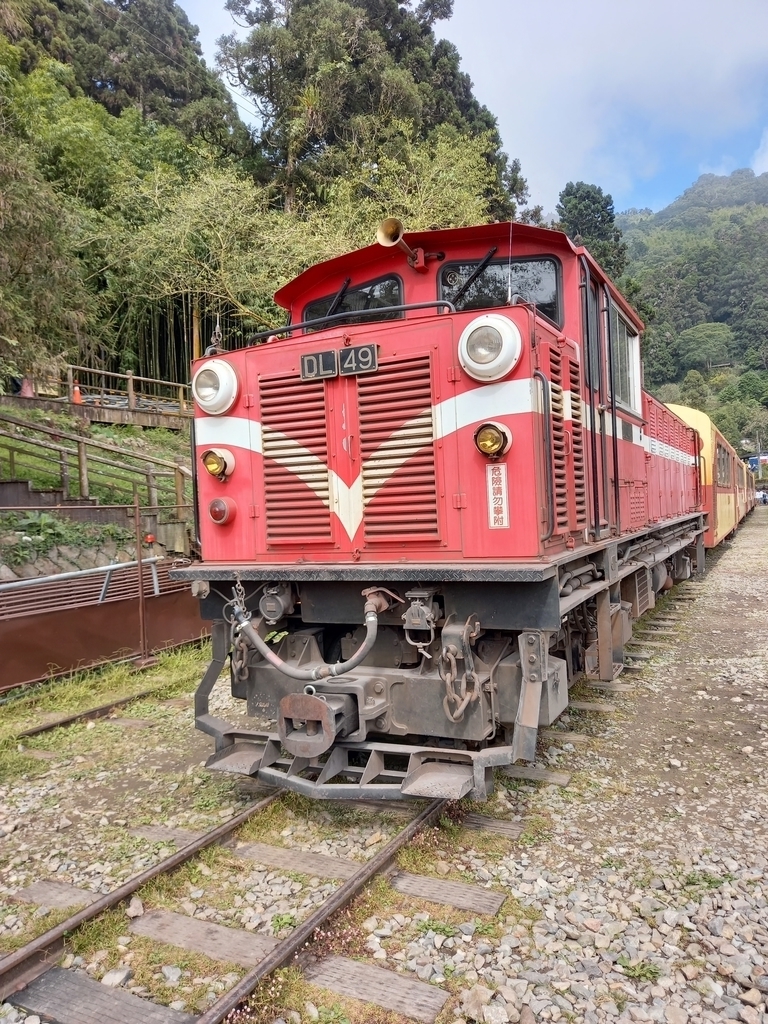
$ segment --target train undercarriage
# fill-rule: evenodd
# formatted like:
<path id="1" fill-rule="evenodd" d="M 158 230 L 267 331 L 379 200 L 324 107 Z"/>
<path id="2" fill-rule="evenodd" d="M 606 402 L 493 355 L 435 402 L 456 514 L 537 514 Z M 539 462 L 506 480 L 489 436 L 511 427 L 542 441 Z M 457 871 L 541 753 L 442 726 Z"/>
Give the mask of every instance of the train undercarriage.
<path id="1" fill-rule="evenodd" d="M 208 767 L 258 777 L 260 781 L 325 799 L 486 798 L 492 793 L 494 768 L 535 759 L 538 728 L 552 724 L 567 708 L 569 687 L 582 676 L 609 682 L 621 671 L 633 623 L 654 605 L 658 593 L 704 569 L 704 516 L 696 513 L 617 540 L 607 540 L 547 563 L 301 566 L 205 565 L 181 571 L 202 601 L 202 616 L 213 621 L 213 657 L 195 697 L 196 726 L 216 739 Z M 236 727 L 210 714 L 209 696 L 229 657 L 232 695 L 245 701 L 255 729 Z"/>

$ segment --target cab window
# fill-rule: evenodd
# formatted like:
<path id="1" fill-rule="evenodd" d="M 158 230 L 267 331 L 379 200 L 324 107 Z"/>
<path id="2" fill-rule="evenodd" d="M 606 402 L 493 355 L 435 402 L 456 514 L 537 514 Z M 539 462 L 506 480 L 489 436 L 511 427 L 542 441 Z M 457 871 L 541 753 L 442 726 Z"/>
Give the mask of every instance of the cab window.
<path id="1" fill-rule="evenodd" d="M 637 412 L 641 409 L 640 364 L 639 336 L 619 313 L 612 303 L 610 308 L 611 326 L 610 339 L 611 337 L 615 399 L 618 405 Z"/>
<path id="2" fill-rule="evenodd" d="M 477 274 L 483 260 L 447 264 L 441 268 L 439 279 L 439 297 L 452 302 L 458 311 L 484 309 L 505 306 L 517 302 L 534 303 L 538 312 L 559 326 L 562 322 L 559 281 L 559 264 L 552 258 L 523 259 L 491 261 Z"/>
<path id="3" fill-rule="evenodd" d="M 402 305 L 404 301 L 402 280 L 397 276 L 393 275 L 376 279 L 372 281 L 351 286 L 348 280 L 342 284 L 335 293 L 316 300 L 304 307 L 302 320 L 308 321 L 335 314 L 350 313 L 349 317 L 335 321 L 334 326 L 380 320 L 388 320 L 402 318 L 404 314 L 387 308 Z M 323 324 L 315 328 L 307 328 L 307 332 L 323 329 Z"/>

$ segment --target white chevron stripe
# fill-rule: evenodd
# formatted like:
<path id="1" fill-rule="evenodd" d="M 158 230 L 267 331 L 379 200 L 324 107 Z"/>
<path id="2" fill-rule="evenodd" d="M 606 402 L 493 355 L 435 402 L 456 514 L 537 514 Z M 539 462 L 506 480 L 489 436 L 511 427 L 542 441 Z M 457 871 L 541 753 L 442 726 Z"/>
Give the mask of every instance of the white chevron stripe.
<path id="1" fill-rule="evenodd" d="M 536 383 L 532 377 L 479 387 L 442 401 L 433 407 L 434 440 L 445 438 L 465 427 L 487 420 L 509 415 L 540 411 Z M 316 456 L 286 435 L 275 433 L 292 453 L 285 461 L 295 471 L 294 455 L 301 455 L 303 471 L 298 476 L 317 493 L 313 481 L 314 471 L 327 471 L 331 498 L 317 494 L 340 520 L 351 541 L 363 520 L 364 508 L 387 481 L 387 477 L 364 498 L 362 471 L 349 486 Z M 195 440 L 198 447 L 218 446 L 223 447 L 233 446 L 263 454 L 261 423 L 243 416 L 199 417 L 195 422 Z M 392 459 L 392 452 L 401 449 L 402 439 L 414 429 L 418 421 L 414 419 L 402 425 L 364 462 L 367 467 L 386 457 L 392 476 L 418 449 L 411 448 L 399 458 Z M 651 453 L 676 462 L 693 464 L 694 460 L 690 454 L 646 436 L 633 423 L 633 441 Z M 564 420 L 572 419 L 572 392 L 563 391 Z M 589 407 L 583 402 L 585 427 L 589 428 Z M 610 431 L 610 417 L 606 417 L 607 430 Z M 279 465 L 284 459 L 276 458 Z"/>

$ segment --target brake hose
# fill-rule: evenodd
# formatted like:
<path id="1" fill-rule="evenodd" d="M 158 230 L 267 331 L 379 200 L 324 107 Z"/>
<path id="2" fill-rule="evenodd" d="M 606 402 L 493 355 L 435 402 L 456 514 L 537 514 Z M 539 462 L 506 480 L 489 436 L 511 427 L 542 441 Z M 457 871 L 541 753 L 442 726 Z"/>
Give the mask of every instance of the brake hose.
<path id="1" fill-rule="evenodd" d="M 380 592 L 370 592 L 365 593 L 366 599 L 364 608 L 366 631 L 366 636 L 361 646 L 349 660 L 331 665 L 323 664 L 311 669 L 303 669 L 295 668 L 279 657 L 258 634 L 251 624 L 241 607 L 236 602 L 232 606 L 232 613 L 246 639 L 271 665 L 290 678 L 304 682 L 342 675 L 357 667 L 371 651 L 375 643 L 378 629 L 378 614 L 390 605 Z"/>

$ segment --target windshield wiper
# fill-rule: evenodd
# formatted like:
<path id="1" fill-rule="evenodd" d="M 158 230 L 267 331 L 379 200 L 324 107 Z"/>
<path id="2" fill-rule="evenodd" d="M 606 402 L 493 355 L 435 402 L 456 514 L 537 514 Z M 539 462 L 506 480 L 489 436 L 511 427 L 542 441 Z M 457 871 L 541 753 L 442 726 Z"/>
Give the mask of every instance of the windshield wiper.
<path id="1" fill-rule="evenodd" d="M 342 285 L 334 297 L 328 309 L 325 314 L 325 316 L 330 316 L 336 313 L 344 297 L 351 282 L 351 278 L 347 278 Z"/>
<path id="2" fill-rule="evenodd" d="M 497 252 L 497 247 L 492 247 L 484 258 L 475 269 L 452 299 L 453 304 L 456 305 L 475 281 L 485 270 L 493 256 Z"/>

